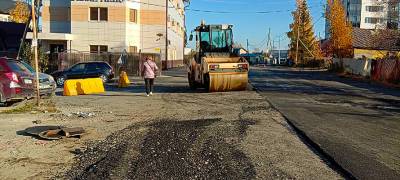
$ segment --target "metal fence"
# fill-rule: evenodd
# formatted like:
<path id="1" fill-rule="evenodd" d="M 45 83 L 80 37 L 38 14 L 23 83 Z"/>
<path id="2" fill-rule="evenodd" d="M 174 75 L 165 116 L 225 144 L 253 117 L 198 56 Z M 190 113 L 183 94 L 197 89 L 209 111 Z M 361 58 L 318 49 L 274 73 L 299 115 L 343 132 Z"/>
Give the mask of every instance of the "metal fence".
<path id="1" fill-rule="evenodd" d="M 103 61 L 109 63 L 114 69 L 117 76 L 122 70 L 126 71 L 129 75 L 140 76 L 141 69 L 144 61 L 145 61 L 145 57 L 151 57 L 156 63 L 160 70 L 159 73 L 161 73 L 162 61 L 161 63 L 160 54 L 144 53 L 92 53 L 73 52 L 69 53 L 58 53 L 50 54 L 49 58 L 48 71 L 51 72 L 59 70 L 63 70 L 68 68 L 77 63 L 83 62 L 96 61 Z"/>
<path id="2" fill-rule="evenodd" d="M 376 81 L 386 82 L 396 84 L 400 84 L 400 60 L 396 59 L 379 59 L 381 60 L 376 60 L 372 61 L 371 76 L 372 79 Z"/>
<path id="3" fill-rule="evenodd" d="M 333 66 L 331 66 L 331 70 L 338 72 L 342 72 L 351 74 L 356 75 L 360 75 L 365 77 L 369 77 L 373 80 L 378 82 L 382 82 L 394 84 L 400 84 L 400 60 L 396 59 L 380 59 L 376 60 L 364 59 L 356 59 L 346 58 L 344 59 L 334 59 Z"/>

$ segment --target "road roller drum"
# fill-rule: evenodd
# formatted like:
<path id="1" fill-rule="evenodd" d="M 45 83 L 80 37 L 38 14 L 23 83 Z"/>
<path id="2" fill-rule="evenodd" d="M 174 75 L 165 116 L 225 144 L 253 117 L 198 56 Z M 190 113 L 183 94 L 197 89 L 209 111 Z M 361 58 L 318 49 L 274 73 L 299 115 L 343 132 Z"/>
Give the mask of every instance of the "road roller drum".
<path id="1" fill-rule="evenodd" d="M 247 72 L 245 73 L 210 73 L 209 76 L 210 76 L 209 89 L 210 92 L 216 92 L 237 91 L 243 91 L 247 89 L 248 81 L 248 74 Z"/>

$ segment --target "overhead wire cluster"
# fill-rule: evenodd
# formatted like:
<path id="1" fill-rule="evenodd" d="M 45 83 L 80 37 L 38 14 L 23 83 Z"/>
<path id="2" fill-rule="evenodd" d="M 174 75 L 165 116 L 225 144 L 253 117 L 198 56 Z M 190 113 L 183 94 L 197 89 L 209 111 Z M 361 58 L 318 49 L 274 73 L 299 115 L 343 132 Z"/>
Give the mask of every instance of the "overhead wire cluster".
<path id="1" fill-rule="evenodd" d="M 216 10 L 211 10 L 201 9 L 189 8 L 185 7 L 185 10 L 188 11 L 204 13 L 226 14 L 268 14 L 275 13 L 288 12 L 292 12 L 295 10 L 291 9 L 281 10 L 259 11 L 236 11 Z M 266 35 L 263 40 L 256 44 L 249 43 L 249 47 L 250 46 L 254 48 L 263 49 L 265 45 L 269 43 L 273 40 L 268 37 L 270 35 Z M 148 2 L 144 2 L 135 0 L 131 0 L 131 2 L 153 6 L 160 7 L 166 7 L 166 5 L 152 3 Z M 322 0 L 316 4 L 309 5 L 308 8 L 311 9 L 318 7 L 324 6 L 323 1 L 324 0 Z M 321 20 L 324 16 L 325 15 L 321 15 L 314 23 L 313 26 Z M 175 8 L 174 6 L 170 6 L 167 8 Z M 282 37 L 285 33 L 279 36 Z M 294 1 L 289 0 L 289 1 L 294 2 Z M 279 1 L 282 2 L 282 1 L 283 0 Z M 286 2 L 289 3 L 291 2 Z"/>
<path id="2" fill-rule="evenodd" d="M 186 11 L 200 12 L 205 13 L 209 13 L 228 14 L 265 14 L 276 13 L 285 12 L 289 12 L 293 11 L 293 9 L 281 10 L 260 11 L 229 11 L 211 10 L 200 9 L 190 8 L 185 8 Z M 131 0 L 131 2 L 153 6 L 160 7 L 166 7 L 166 5 L 159 4 L 146 2 L 139 1 L 135 0 Z M 167 8 L 175 8 L 174 6 L 170 6 Z M 309 6 L 309 8 L 312 8 L 316 6 L 314 6 Z M 318 6 L 320 6 L 319 4 Z"/>

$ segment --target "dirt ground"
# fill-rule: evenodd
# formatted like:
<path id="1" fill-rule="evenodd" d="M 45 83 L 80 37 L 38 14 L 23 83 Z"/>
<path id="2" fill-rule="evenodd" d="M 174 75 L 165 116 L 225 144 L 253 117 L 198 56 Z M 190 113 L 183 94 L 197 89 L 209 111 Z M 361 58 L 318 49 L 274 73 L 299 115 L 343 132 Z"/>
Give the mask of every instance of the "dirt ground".
<path id="1" fill-rule="evenodd" d="M 190 91 L 183 71 L 172 71 L 157 79 L 156 95 L 149 97 L 144 96 L 141 80 L 134 77 L 132 86 L 126 89 L 119 89 L 112 86 L 107 86 L 107 93 L 100 95 L 69 97 L 57 96 L 52 99 L 58 111 L 45 113 L 35 112 L 8 114 L 0 113 L 0 179 L 48 179 L 52 178 L 69 179 L 133 179 L 219 179 L 223 178 L 244 179 L 343 179 L 318 156 L 304 144 L 290 128 L 283 117 L 269 105 L 265 99 L 254 91 L 218 93 L 206 93 L 201 90 Z M 46 141 L 24 135 L 20 131 L 36 125 L 55 125 L 85 128 L 86 134 L 79 139 L 64 139 L 56 141 Z M 78 117 L 77 112 L 93 113 L 92 117 Z"/>

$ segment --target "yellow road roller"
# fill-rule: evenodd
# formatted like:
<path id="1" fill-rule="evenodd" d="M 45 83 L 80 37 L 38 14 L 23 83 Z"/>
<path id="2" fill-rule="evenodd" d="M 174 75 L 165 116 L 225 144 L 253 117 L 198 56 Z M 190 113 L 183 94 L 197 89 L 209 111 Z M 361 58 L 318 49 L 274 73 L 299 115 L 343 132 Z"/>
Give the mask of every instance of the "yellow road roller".
<path id="1" fill-rule="evenodd" d="M 188 65 L 188 78 L 190 89 L 205 88 L 212 92 L 239 91 L 246 90 L 248 83 L 249 64 L 246 59 L 233 53 L 233 40 L 232 25 L 221 24 L 219 25 L 206 25 L 203 21 L 191 34 L 189 39 L 193 42 L 193 34 L 195 31 L 196 45 L 196 53 L 194 57 Z"/>

